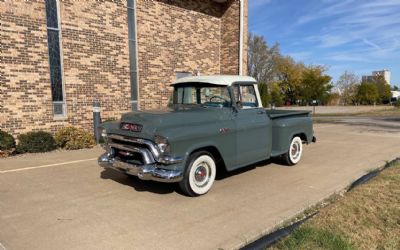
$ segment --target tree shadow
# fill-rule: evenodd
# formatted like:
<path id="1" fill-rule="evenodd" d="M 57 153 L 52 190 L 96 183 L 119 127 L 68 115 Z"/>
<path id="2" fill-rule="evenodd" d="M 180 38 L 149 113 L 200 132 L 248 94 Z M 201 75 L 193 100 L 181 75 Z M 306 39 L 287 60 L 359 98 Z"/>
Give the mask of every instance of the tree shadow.
<path id="1" fill-rule="evenodd" d="M 385 121 L 396 122 L 400 122 L 400 117 L 385 117 L 381 119 Z"/>

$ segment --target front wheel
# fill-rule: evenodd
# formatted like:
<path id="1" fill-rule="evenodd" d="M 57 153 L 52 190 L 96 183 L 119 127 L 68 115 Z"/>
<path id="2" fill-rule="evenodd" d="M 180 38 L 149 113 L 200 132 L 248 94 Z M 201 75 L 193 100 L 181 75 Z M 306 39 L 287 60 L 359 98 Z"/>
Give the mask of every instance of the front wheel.
<path id="1" fill-rule="evenodd" d="M 214 158 L 209 153 L 205 151 L 200 151 L 202 152 L 197 152 L 191 155 L 185 170 L 184 176 L 183 180 L 179 183 L 180 187 L 185 194 L 192 197 L 199 196 L 207 193 L 211 188 L 214 182 L 216 174 L 216 166 Z"/>
<path id="2" fill-rule="evenodd" d="M 287 152 L 283 155 L 283 159 L 286 164 L 290 166 L 296 165 L 300 160 L 302 155 L 303 146 L 302 141 L 300 137 L 297 136 L 292 139 L 292 140 L 289 147 L 288 152 Z"/>

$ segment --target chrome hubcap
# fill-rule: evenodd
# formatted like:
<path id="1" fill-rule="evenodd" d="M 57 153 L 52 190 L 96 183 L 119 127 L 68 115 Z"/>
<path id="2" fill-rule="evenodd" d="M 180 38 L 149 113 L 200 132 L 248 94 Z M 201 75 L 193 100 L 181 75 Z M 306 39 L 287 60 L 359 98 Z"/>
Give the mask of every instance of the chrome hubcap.
<path id="1" fill-rule="evenodd" d="M 292 144 L 291 153 L 291 155 L 293 159 L 297 159 L 299 157 L 300 149 L 300 144 L 299 146 L 298 142 L 296 142 Z"/>
<path id="2" fill-rule="evenodd" d="M 209 171 L 209 166 L 205 163 L 200 163 L 202 164 L 198 165 L 195 171 L 194 176 L 195 184 L 200 187 L 206 185 L 208 182 L 210 170 Z"/>

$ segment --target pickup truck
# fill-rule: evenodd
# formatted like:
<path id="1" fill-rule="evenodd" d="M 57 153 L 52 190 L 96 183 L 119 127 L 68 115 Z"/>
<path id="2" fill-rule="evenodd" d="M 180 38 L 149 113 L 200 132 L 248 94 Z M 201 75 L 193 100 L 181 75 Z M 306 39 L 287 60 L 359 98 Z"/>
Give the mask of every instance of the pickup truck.
<path id="1" fill-rule="evenodd" d="M 308 144 L 316 141 L 313 132 L 312 121 L 308 111 L 292 111 L 266 110 L 262 106 L 256 80 L 252 77 L 242 76 L 196 76 L 182 78 L 173 83 L 173 97 L 168 109 L 161 111 L 137 111 L 123 114 L 119 121 L 103 123 L 99 128 L 104 139 L 106 152 L 98 158 L 98 162 L 101 167 L 117 170 L 126 174 L 136 176 L 143 180 L 150 180 L 162 182 L 177 182 L 184 193 L 189 196 L 198 196 L 207 193 L 213 185 L 217 171 L 223 170 L 230 171 L 274 157 L 281 157 L 287 165 L 295 165 L 300 161 L 303 151 L 303 144 Z"/>

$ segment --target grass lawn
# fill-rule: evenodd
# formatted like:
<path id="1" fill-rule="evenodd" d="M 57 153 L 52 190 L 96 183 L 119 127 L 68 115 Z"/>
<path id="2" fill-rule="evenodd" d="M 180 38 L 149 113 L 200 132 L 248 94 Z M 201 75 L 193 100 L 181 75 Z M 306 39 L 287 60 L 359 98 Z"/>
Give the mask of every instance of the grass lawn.
<path id="1" fill-rule="evenodd" d="M 367 183 L 362 185 L 358 186 L 333 203 L 320 210 L 320 213 L 302 225 L 286 238 L 274 245 L 271 249 L 384 249 L 400 249 L 400 163 L 384 170 L 376 177 Z"/>

